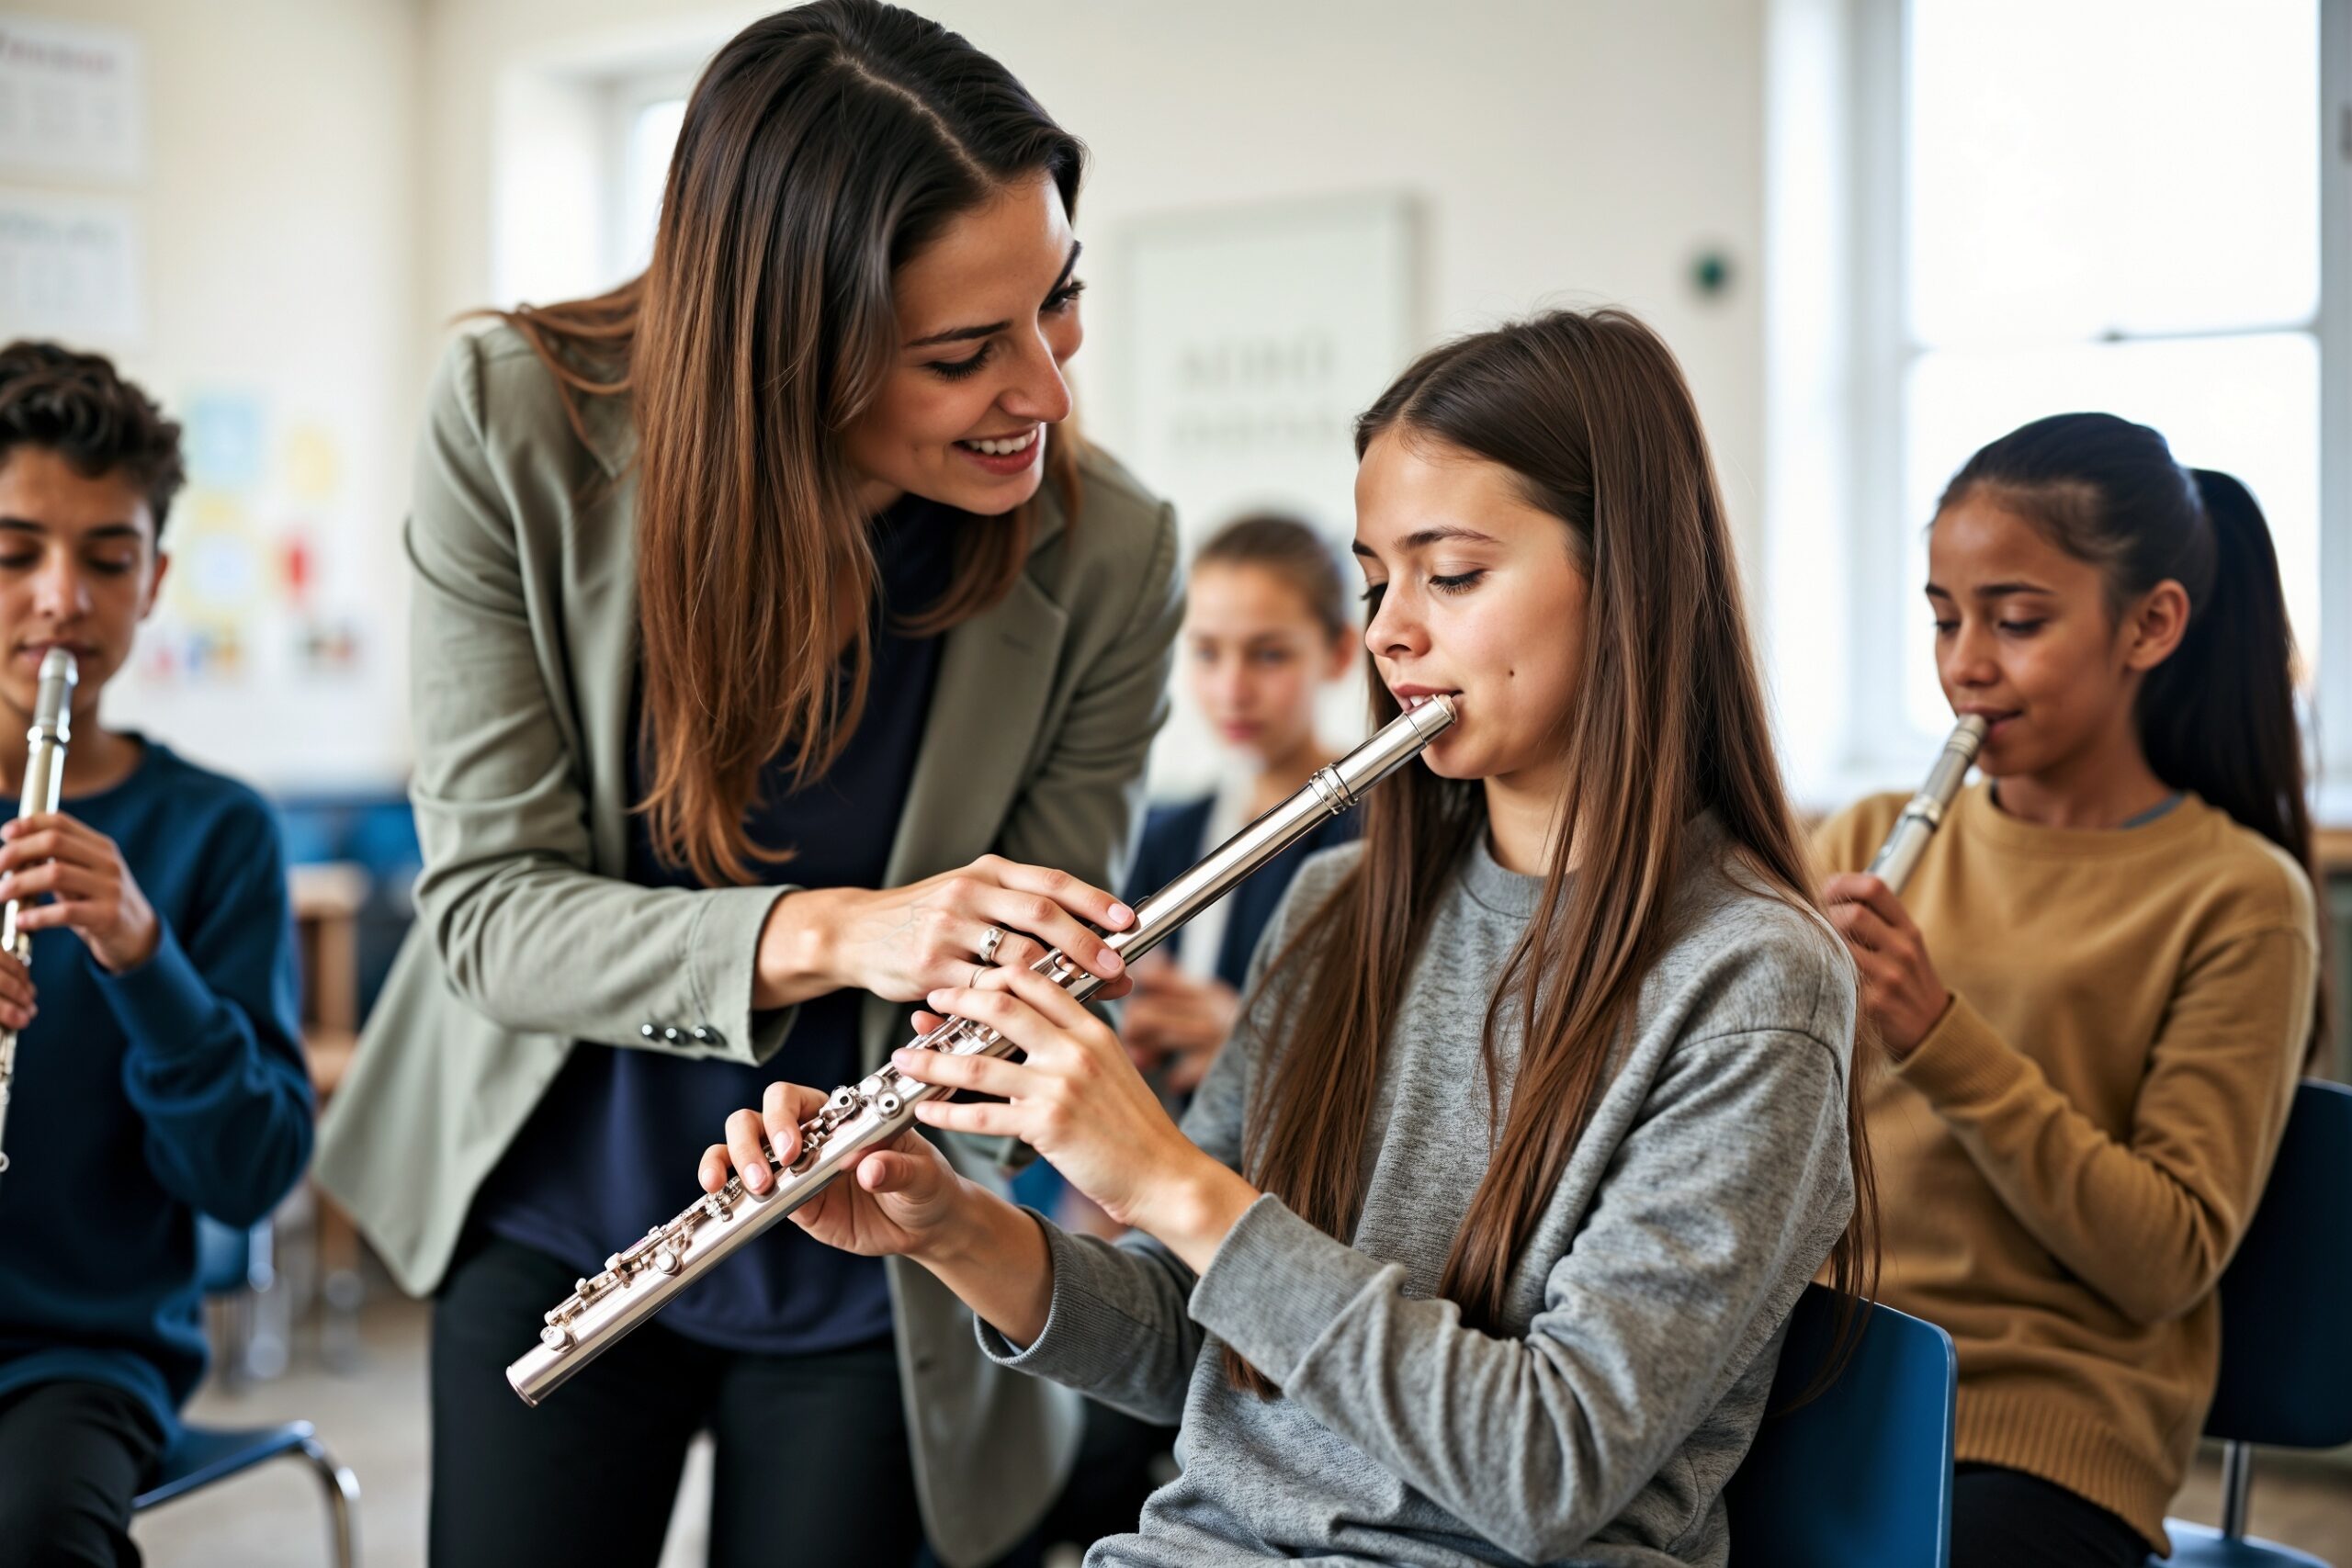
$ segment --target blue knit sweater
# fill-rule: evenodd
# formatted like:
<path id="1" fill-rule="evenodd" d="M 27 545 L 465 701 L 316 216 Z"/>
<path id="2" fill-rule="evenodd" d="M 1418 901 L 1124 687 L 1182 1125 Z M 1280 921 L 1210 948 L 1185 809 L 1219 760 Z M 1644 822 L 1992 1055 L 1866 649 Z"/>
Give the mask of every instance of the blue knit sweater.
<path id="1" fill-rule="evenodd" d="M 312 1146 L 312 1102 L 297 1032 L 297 966 L 284 865 L 273 816 L 256 793 L 149 743 L 132 773 L 112 788 L 64 801 L 65 813 L 114 839 L 163 926 L 157 952 L 135 971 L 107 975 L 75 934 L 59 928 L 34 933 L 32 966 L 39 1012 L 19 1041 L 14 1097 L 5 1132 L 9 1168 L 0 1179 L 0 1392 L 70 1378 L 120 1386 L 144 1399 L 166 1431 L 203 1372 L 206 1356 L 197 1271 L 196 1214 L 243 1227 L 266 1215 L 304 1170 Z"/>

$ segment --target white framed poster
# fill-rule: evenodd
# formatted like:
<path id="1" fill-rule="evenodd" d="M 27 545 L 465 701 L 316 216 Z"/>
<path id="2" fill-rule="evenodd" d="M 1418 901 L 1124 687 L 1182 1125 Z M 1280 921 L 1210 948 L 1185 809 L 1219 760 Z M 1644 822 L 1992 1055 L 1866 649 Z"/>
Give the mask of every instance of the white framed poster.
<path id="1" fill-rule="evenodd" d="M 15 13 L 0 13 L 0 166 L 43 173 L 133 179 L 142 172 L 145 116 L 143 62 L 138 37 L 129 30 L 69 24 Z"/>
<path id="2" fill-rule="evenodd" d="M 1175 502 L 1190 543 L 1237 511 L 1268 506 L 1300 511 L 1340 535 L 1351 526 L 1352 421 L 1419 347 L 1419 227 L 1413 202 L 1399 193 L 1157 216 L 1136 221 L 1122 231 L 1128 444 L 1121 454 L 1151 487 Z"/>
<path id="3" fill-rule="evenodd" d="M 1381 192 L 1136 219 L 1120 230 L 1125 436 L 1118 452 L 1149 488 L 1176 504 L 1187 556 L 1222 524 L 1247 511 L 1293 513 L 1316 525 L 1342 556 L 1352 534 L 1353 422 L 1423 344 L 1419 212 L 1413 197 Z M 1159 797 L 1208 788 L 1220 763 L 1213 739 L 1182 692 L 1154 750 L 1151 786 Z M 1362 686 L 1351 681 L 1333 692 L 1323 708 L 1323 731 L 1333 743 L 1351 743 L 1363 728 Z"/>
<path id="4" fill-rule="evenodd" d="M 138 347 L 143 331 L 139 222 L 130 203 L 0 189 L 0 342 L 22 336 L 50 337 L 115 353 Z"/>

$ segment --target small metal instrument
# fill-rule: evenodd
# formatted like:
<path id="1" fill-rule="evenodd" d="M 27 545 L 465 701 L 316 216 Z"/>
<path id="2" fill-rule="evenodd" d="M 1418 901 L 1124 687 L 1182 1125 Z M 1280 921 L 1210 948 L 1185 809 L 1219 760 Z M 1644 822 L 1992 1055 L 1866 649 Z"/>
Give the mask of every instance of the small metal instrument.
<path id="1" fill-rule="evenodd" d="M 1976 758 L 1989 727 L 1981 716 L 1963 716 L 1952 729 L 1926 781 L 1905 809 L 1867 870 L 1900 897 Z"/>
<path id="2" fill-rule="evenodd" d="M 54 646 L 45 653 L 40 667 L 33 721 L 27 733 L 28 757 L 18 812 L 19 818 L 58 810 L 71 728 L 71 699 L 78 680 L 78 663 L 71 652 Z M 19 903 L 12 898 L 0 912 L 0 944 L 23 963 L 30 962 L 29 935 L 19 928 Z M 0 1137 L 4 1137 L 6 1119 L 12 1093 L 17 1031 L 0 1029 Z M 0 1148 L 0 1173 L 6 1170 L 9 1159 Z"/>
<path id="3" fill-rule="evenodd" d="M 915 1103 L 946 1092 L 884 1066 L 855 1084 L 836 1089 L 818 1114 L 801 1125 L 801 1151 L 764 1193 L 750 1193 L 738 1176 L 624 1251 L 609 1257 L 603 1273 L 577 1281 L 573 1293 L 547 1314 L 539 1343 L 508 1367 L 507 1380 L 527 1404 L 537 1404 L 714 1265 L 811 1199 L 868 1152 L 912 1126 Z M 1374 785 L 1416 756 L 1457 717 L 1452 700 L 1440 694 L 1408 710 L 1136 908 L 1133 926 L 1104 939 L 1129 964 L 1324 820 L 1351 809 Z M 916 1048 L 1003 1057 L 1017 1049 L 992 1029 L 953 1017 L 911 1043 Z M 1103 985 L 1053 949 L 1031 966 L 1083 1002 Z"/>

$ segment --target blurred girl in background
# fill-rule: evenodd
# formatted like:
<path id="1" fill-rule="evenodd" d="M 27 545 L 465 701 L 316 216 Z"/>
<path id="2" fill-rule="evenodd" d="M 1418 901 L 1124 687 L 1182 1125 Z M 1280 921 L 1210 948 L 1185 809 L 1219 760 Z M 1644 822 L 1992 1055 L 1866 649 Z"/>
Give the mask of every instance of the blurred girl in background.
<path id="1" fill-rule="evenodd" d="M 1262 514 L 1240 517 L 1215 534 L 1194 557 L 1180 654 L 1190 694 L 1228 754 L 1223 781 L 1210 794 L 1151 810 L 1125 896 L 1131 906 L 1168 883 L 1266 810 L 1294 794 L 1338 755 L 1316 733 L 1317 699 L 1348 673 L 1360 633 L 1336 555 L 1311 525 L 1288 516 Z M 1251 954 L 1297 869 L 1310 855 L 1355 836 L 1353 814 L 1330 819 L 1183 929 L 1137 970 L 1123 1023 L 1123 1035 L 1137 1061 L 1172 1094 L 1186 1095 L 1198 1085 L 1233 1026 Z"/>

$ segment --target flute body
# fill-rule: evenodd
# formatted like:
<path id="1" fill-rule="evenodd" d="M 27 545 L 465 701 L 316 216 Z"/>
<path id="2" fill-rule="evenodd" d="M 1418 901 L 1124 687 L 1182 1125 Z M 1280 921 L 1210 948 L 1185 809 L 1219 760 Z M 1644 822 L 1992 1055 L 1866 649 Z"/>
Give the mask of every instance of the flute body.
<path id="1" fill-rule="evenodd" d="M 1922 787 L 1907 805 L 1867 870 L 1900 897 L 1977 756 L 1988 728 L 1985 719 L 1972 714 L 1958 720 Z"/>
<path id="2" fill-rule="evenodd" d="M 33 721 L 27 733 L 28 755 L 18 813 L 19 818 L 57 811 L 70 737 L 72 695 L 78 681 L 78 665 L 74 653 L 53 646 L 45 653 L 40 668 Z M 6 1119 L 12 1092 L 17 1031 L 0 1029 L 0 1142 L 4 1142 Z M 21 963 L 29 964 L 29 935 L 19 929 L 19 903 L 12 898 L 0 912 L 0 943 Z M 0 1147 L 0 1173 L 9 1165 L 4 1147 Z"/>
<path id="3" fill-rule="evenodd" d="M 572 1294 L 547 1314 L 539 1343 L 510 1365 L 506 1379 L 526 1403 L 535 1405 L 725 1258 L 810 1200 L 868 1152 L 914 1125 L 913 1105 L 946 1092 L 884 1067 L 855 1084 L 836 1089 L 818 1114 L 801 1125 L 801 1151 L 765 1192 L 751 1193 L 737 1177 L 607 1261 L 603 1273 L 578 1281 Z M 1450 700 L 1441 694 L 1402 714 L 1360 747 L 1315 774 L 1308 784 L 1136 908 L 1134 925 L 1103 940 L 1130 964 L 1324 820 L 1351 808 L 1371 787 L 1416 756 L 1457 716 Z M 1008 1055 L 1016 1048 L 989 1028 L 951 1017 L 912 1045 L 957 1055 Z M 1083 1002 L 1103 985 L 1054 949 L 1031 966 Z"/>

